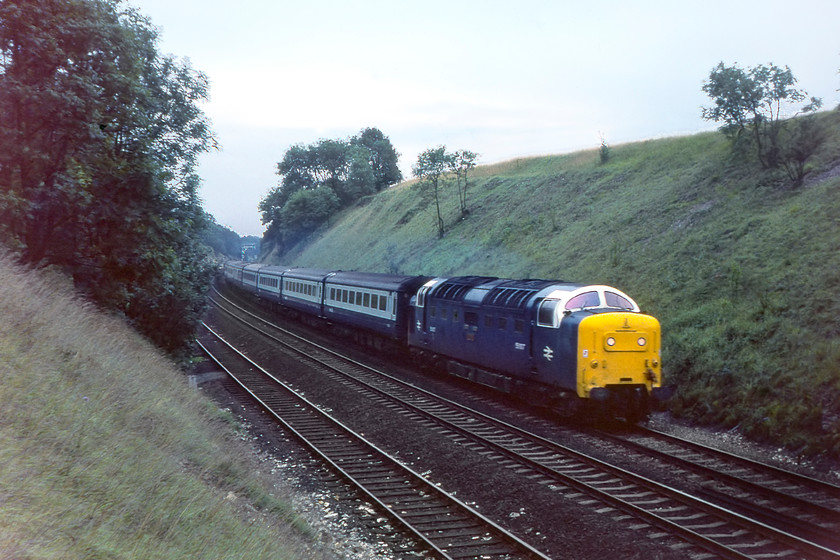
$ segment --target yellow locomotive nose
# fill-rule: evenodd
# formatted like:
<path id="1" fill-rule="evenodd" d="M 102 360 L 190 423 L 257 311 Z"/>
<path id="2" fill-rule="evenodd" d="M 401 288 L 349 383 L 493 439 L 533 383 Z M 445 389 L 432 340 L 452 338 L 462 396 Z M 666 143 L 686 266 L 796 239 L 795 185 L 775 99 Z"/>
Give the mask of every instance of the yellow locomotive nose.
<path id="1" fill-rule="evenodd" d="M 662 378 L 660 366 L 660 324 L 656 318 L 643 314 L 623 312 L 610 312 L 591 315 L 580 322 L 578 334 L 578 395 L 583 398 L 603 398 L 611 391 L 626 387 L 645 388 L 644 394 L 648 396 L 653 388 L 661 386 Z"/>

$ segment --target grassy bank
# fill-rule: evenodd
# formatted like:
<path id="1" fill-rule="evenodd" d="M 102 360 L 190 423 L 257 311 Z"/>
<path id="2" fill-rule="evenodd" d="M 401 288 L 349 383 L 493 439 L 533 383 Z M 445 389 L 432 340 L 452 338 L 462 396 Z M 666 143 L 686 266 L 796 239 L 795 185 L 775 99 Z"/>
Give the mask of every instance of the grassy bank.
<path id="1" fill-rule="evenodd" d="M 442 240 L 436 236 L 431 203 L 416 183 L 405 183 L 363 201 L 295 251 L 270 258 L 285 264 L 424 274 L 483 274 L 510 277 L 540 277 L 617 285 L 634 296 L 646 310 L 663 321 L 665 371 L 680 392 L 670 405 L 674 414 L 726 429 L 736 428 L 755 438 L 775 442 L 806 454 L 840 455 L 840 297 L 840 131 L 840 113 L 833 111 L 820 115 L 832 136 L 815 158 L 805 187 L 792 191 L 783 175 L 762 170 L 752 158 L 734 157 L 729 144 L 719 132 L 614 146 L 608 163 L 600 164 L 597 150 L 558 156 L 523 159 L 475 169 L 470 178 L 469 215 L 461 220 L 454 186 L 443 190 L 443 203 L 448 229 Z"/>
<path id="2" fill-rule="evenodd" d="M 20 271 L 0 254 L 0 476 L 0 557 L 21 559 L 108 558 L 164 559 L 179 558 L 313 558 L 307 543 L 307 529 L 281 500 L 271 495 L 240 458 L 247 455 L 234 437 L 231 420 L 186 386 L 184 376 L 118 318 L 106 316 L 74 298 L 64 278 Z M 248 519 L 242 513 L 241 504 L 250 503 Z"/>

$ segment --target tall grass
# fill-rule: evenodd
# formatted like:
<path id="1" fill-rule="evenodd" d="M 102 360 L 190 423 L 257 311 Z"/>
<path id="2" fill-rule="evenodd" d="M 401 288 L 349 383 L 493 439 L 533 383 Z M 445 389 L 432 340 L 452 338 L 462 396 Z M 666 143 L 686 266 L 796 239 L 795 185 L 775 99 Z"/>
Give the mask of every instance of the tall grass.
<path id="1" fill-rule="evenodd" d="M 306 543 L 305 526 L 251 474 L 239 458 L 242 451 L 214 407 L 188 388 L 181 373 L 118 318 L 107 316 L 74 298 L 64 280 L 17 269 L 6 256 L 0 255 L 0 514 L 0 558 L 91 558 L 297 558 Z M 249 521 L 225 498 L 231 492 L 262 504 L 264 514 Z"/>
<path id="2" fill-rule="evenodd" d="M 810 454 L 840 455 L 840 357 L 836 340 L 840 330 L 840 171 L 840 113 L 833 111 L 820 115 L 833 136 L 811 163 L 811 181 L 792 192 L 783 175 L 762 170 L 755 161 L 733 153 L 727 140 L 719 132 L 611 146 L 610 162 L 601 164 L 596 148 L 572 154 L 521 159 L 475 169 L 470 182 L 470 215 L 460 220 L 454 187 L 441 192 L 448 233 L 437 240 L 432 216 L 416 184 L 389 189 L 351 210 L 295 252 L 278 258 L 287 264 L 428 274 L 480 274 L 513 277 L 539 277 L 612 284 L 626 290 L 663 322 L 665 374 L 680 388 L 672 412 L 709 424 L 730 428 Z"/>

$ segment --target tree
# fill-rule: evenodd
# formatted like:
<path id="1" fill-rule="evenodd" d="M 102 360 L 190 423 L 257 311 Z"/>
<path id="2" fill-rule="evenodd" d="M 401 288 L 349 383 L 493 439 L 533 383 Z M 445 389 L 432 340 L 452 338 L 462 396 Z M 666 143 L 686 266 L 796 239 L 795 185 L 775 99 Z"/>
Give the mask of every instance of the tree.
<path id="1" fill-rule="evenodd" d="M 795 87 L 797 81 L 789 67 L 780 68 L 772 64 L 759 66 L 745 70 L 736 66 L 728 67 L 721 63 L 710 72 L 709 79 L 703 84 L 703 89 L 714 102 L 714 106 L 701 108 L 704 119 L 723 123 L 722 131 L 735 141 L 741 140 L 747 132 L 754 142 L 759 160 L 764 168 L 775 169 L 782 163 L 783 151 L 783 131 L 786 117 L 815 111 L 821 106 L 821 100 L 813 97 L 809 99 L 806 92 Z M 799 106 L 793 115 L 788 114 Z M 807 104 L 800 106 L 807 99 Z"/>
<path id="2" fill-rule="evenodd" d="M 443 219 L 440 202 L 440 190 L 443 185 L 446 172 L 451 170 L 453 160 L 452 155 L 447 153 L 444 145 L 437 148 L 429 149 L 419 154 L 417 162 L 412 168 L 414 177 L 419 178 L 421 186 L 430 191 L 432 194 L 436 210 L 437 229 L 438 237 L 443 238 L 445 231 L 445 223 Z"/>
<path id="3" fill-rule="evenodd" d="M 104 306 L 119 310 L 159 345 L 174 352 L 189 337 L 203 303 L 203 292 L 212 271 L 198 235 L 205 224 L 197 193 L 199 181 L 195 173 L 197 155 L 215 146 L 208 122 L 198 105 L 207 95 L 207 78 L 184 63 L 157 53 L 157 34 L 149 21 L 132 9 L 122 9 L 120 0 L 69 0 L 62 2 L 30 0 L 4 0 L 0 5 L 0 229 L 23 261 L 32 264 L 59 264 L 69 271 L 78 285 Z"/>
<path id="4" fill-rule="evenodd" d="M 278 163 L 277 170 L 281 178 L 280 185 L 271 190 L 259 204 L 263 224 L 267 226 L 264 236 L 266 243 L 282 246 L 287 242 L 295 242 L 321 224 L 327 222 L 334 213 L 383 188 L 403 178 L 397 165 L 397 155 L 388 139 L 376 128 L 367 128 L 348 140 L 334 139 L 323 139 L 311 145 L 295 145 L 285 153 L 282 161 Z M 317 195 L 300 193 L 305 191 L 318 191 Z M 327 189 L 334 196 L 330 196 L 321 189 Z M 313 206 L 307 210 L 307 203 Z"/>
<path id="5" fill-rule="evenodd" d="M 366 128 L 350 140 L 351 145 L 366 147 L 369 151 L 369 164 L 375 180 L 375 190 L 380 191 L 403 180 L 398 164 L 399 155 L 395 150 L 388 138 L 378 128 Z"/>
<path id="6" fill-rule="evenodd" d="M 375 172 L 370 163 L 371 159 L 371 153 L 368 148 L 361 146 L 352 146 L 348 153 L 348 160 L 349 162 L 347 176 L 344 185 L 344 190 L 348 199 L 352 201 L 355 201 L 372 194 L 376 191 L 376 179 Z"/>
<path id="7" fill-rule="evenodd" d="M 462 218 L 467 216 L 469 212 L 467 201 L 468 172 L 476 166 L 476 161 L 478 154 L 465 150 L 459 150 L 450 155 L 450 170 L 455 173 L 456 179 L 456 183 L 459 195 L 459 205 Z"/>
<path id="8" fill-rule="evenodd" d="M 295 193 L 284 206 L 281 212 L 281 221 L 283 229 L 294 236 L 311 232 L 324 223 L 333 215 L 340 206 L 340 201 L 330 187 L 323 186 L 315 189 L 302 190 Z"/>
<path id="9" fill-rule="evenodd" d="M 790 136 L 784 145 L 784 149 L 781 155 L 782 166 L 790 179 L 793 189 L 802 186 L 806 172 L 806 163 L 828 139 L 828 133 L 824 126 L 812 115 L 800 118 L 791 123 L 787 132 Z"/>

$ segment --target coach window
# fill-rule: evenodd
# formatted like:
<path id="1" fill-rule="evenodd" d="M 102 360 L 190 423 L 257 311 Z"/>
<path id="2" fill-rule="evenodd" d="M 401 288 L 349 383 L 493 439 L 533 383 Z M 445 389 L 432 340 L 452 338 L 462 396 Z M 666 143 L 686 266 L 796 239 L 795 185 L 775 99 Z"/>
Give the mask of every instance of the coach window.
<path id="1" fill-rule="evenodd" d="M 370 293 L 364 293 L 363 300 L 363 306 L 366 307 L 370 307 Z"/>
<path id="2" fill-rule="evenodd" d="M 379 308 L 382 312 L 387 310 L 387 296 L 380 296 L 380 301 Z"/>
<path id="3" fill-rule="evenodd" d="M 500 330 L 506 330 L 507 326 L 507 319 L 504 317 L 500 317 L 499 320 L 498 326 Z"/>

